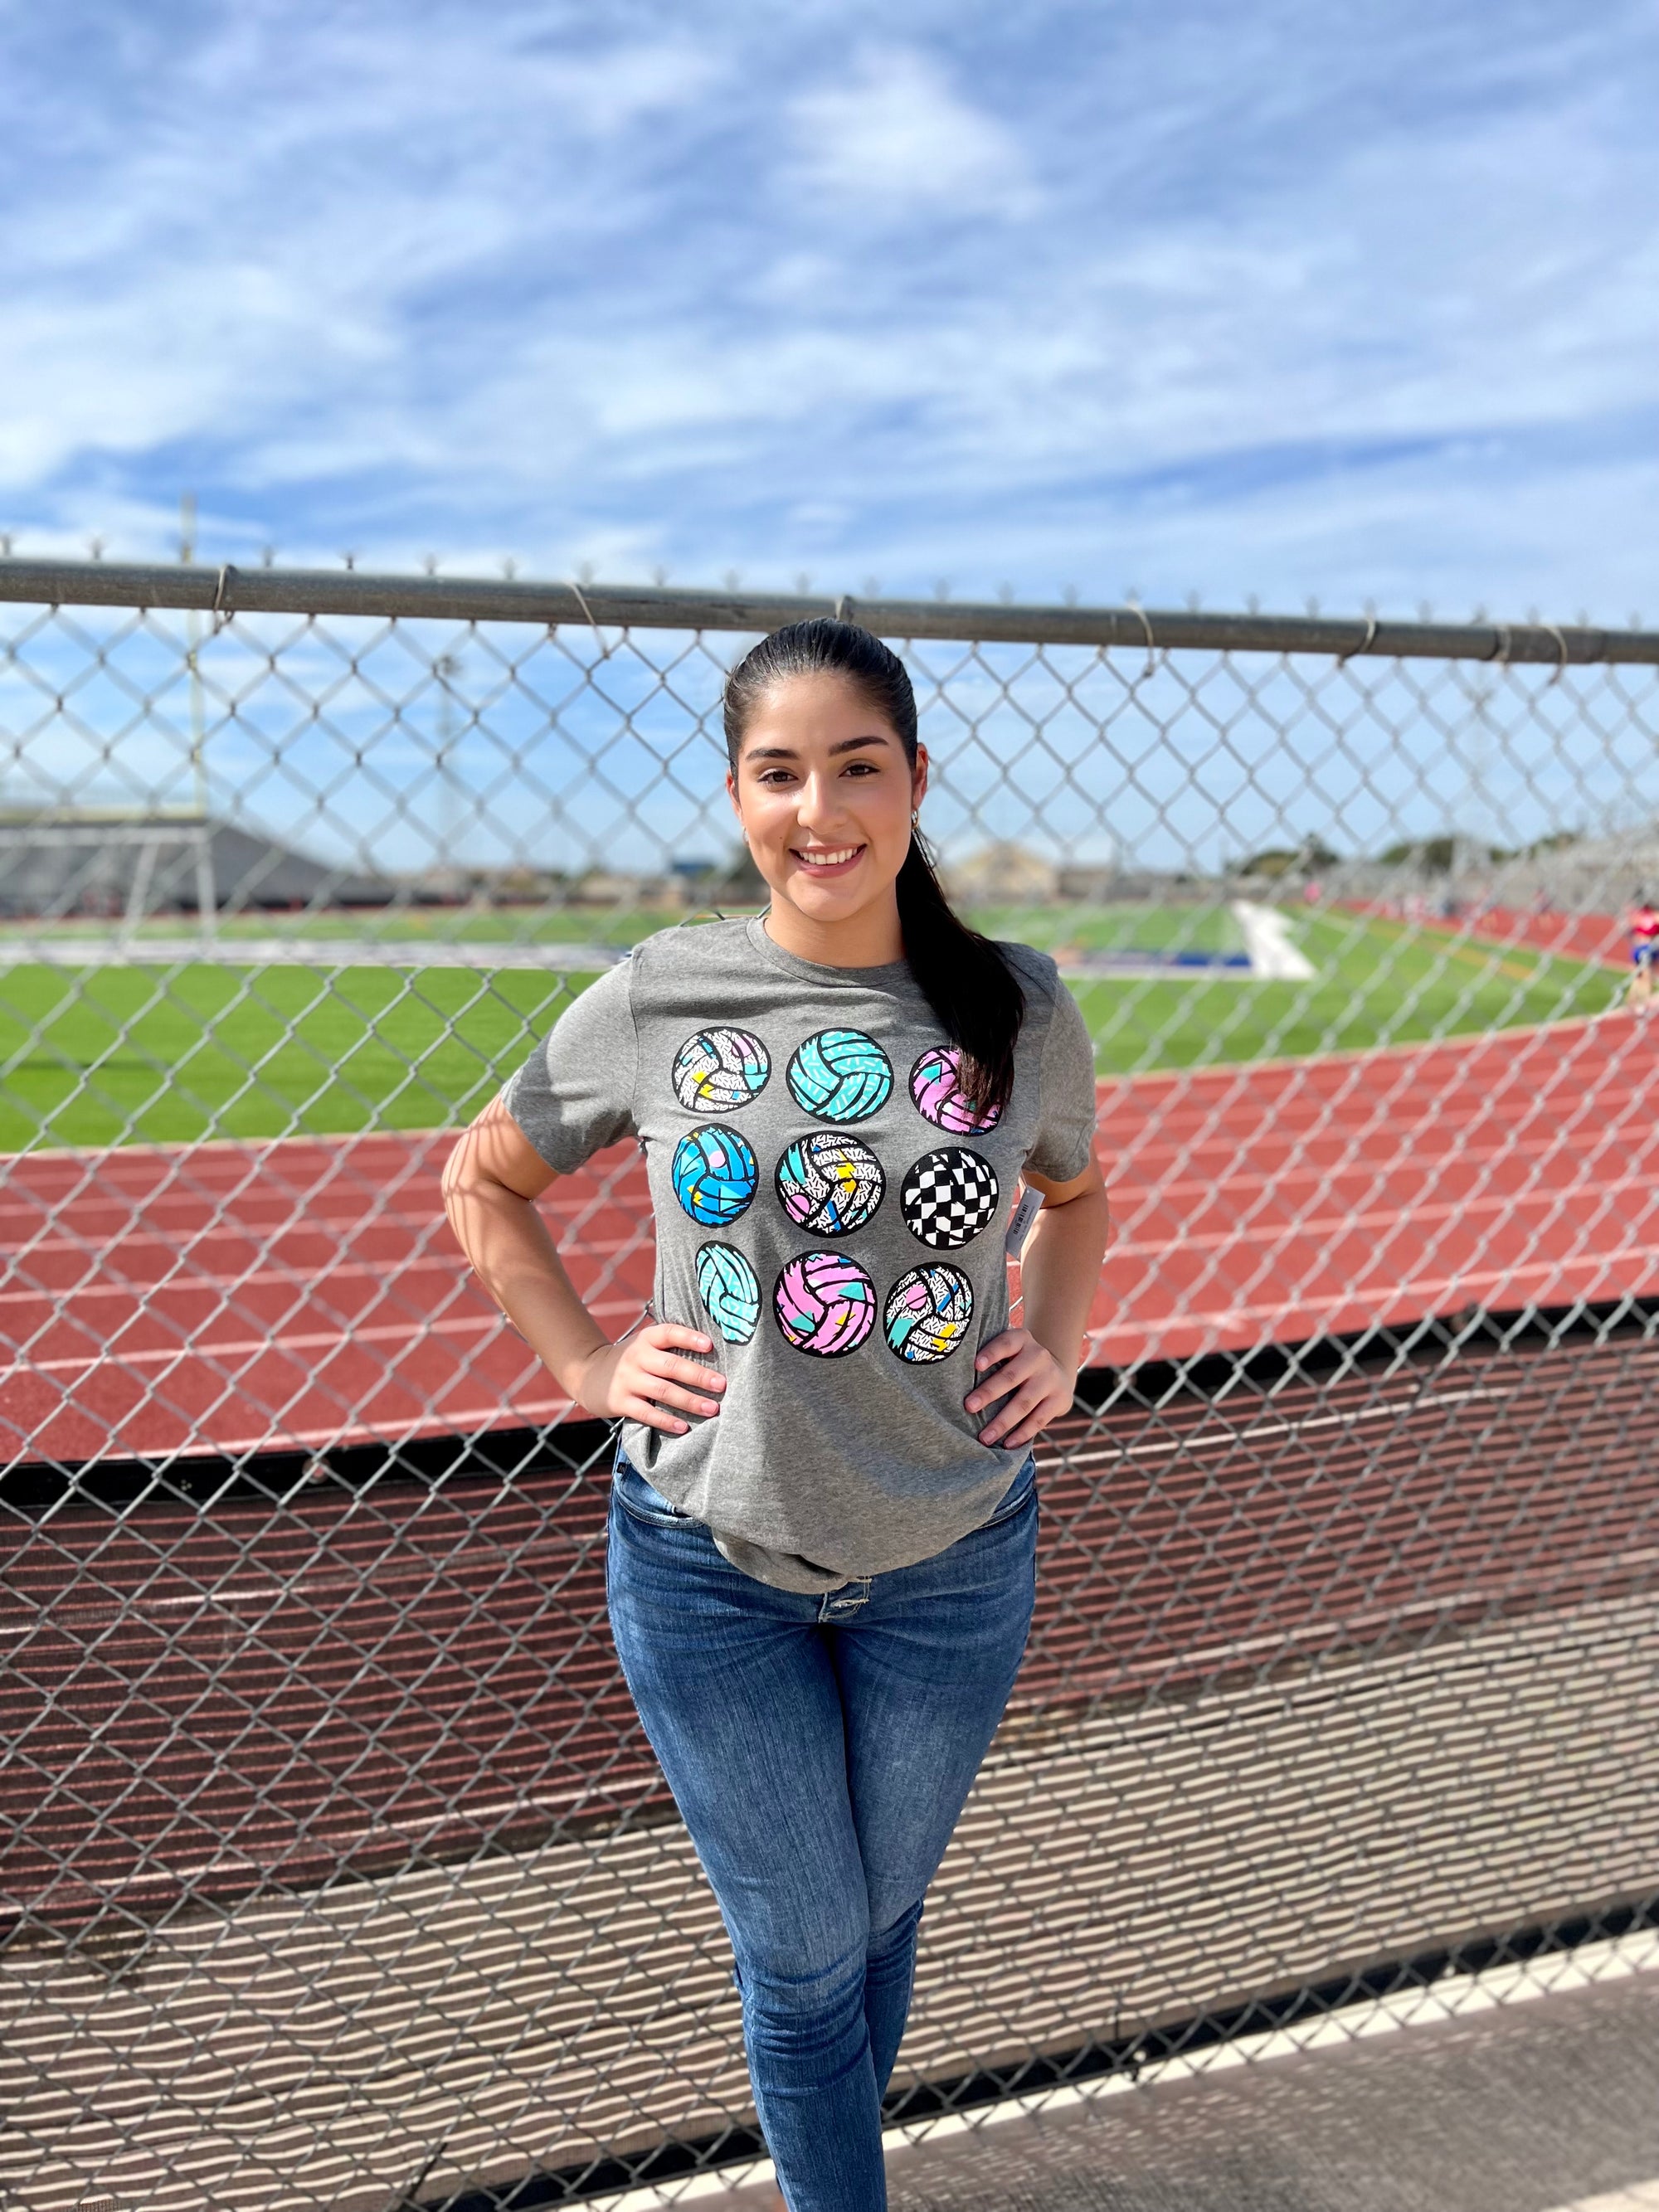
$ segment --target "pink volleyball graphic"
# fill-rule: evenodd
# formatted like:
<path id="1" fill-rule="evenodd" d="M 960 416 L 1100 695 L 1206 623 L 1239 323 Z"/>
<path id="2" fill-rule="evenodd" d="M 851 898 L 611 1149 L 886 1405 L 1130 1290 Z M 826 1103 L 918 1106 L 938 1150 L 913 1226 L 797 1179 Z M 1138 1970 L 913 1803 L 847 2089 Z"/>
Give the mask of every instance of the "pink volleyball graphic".
<path id="1" fill-rule="evenodd" d="M 977 1115 L 969 1103 L 963 1089 L 958 1048 L 940 1046 L 922 1052 L 910 1071 L 909 1085 L 912 1100 L 923 1117 L 940 1128 L 958 1134 L 980 1133 L 995 1127 L 1001 1115 L 1000 1108 Z"/>
<path id="2" fill-rule="evenodd" d="M 775 1316 L 782 1334 L 798 1350 L 827 1358 L 840 1357 L 856 1349 L 870 1334 L 876 1315 L 876 1291 L 871 1277 L 859 1264 L 841 1252 L 818 1249 L 799 1254 L 781 1269 L 774 1292 Z"/>

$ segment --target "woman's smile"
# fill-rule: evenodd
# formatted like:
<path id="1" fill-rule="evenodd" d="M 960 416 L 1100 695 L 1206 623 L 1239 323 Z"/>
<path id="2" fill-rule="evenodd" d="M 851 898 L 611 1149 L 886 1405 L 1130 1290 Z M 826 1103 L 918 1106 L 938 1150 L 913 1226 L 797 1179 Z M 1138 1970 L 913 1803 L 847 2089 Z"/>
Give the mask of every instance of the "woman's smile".
<path id="1" fill-rule="evenodd" d="M 790 846 L 791 856 L 817 874 L 836 876 L 846 874 L 861 858 L 866 849 L 863 842 L 831 848 L 818 848 L 794 845 Z"/>

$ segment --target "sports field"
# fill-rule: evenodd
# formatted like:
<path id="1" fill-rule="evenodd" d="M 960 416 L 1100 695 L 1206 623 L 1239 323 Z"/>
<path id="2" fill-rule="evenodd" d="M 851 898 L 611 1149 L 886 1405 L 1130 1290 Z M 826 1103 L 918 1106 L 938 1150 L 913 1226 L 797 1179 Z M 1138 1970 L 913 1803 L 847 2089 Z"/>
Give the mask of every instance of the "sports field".
<path id="1" fill-rule="evenodd" d="M 331 1133 L 452 1126 L 477 1109 L 592 973 L 535 968 L 376 965 L 374 945 L 416 942 L 626 944 L 675 917 L 647 912 L 594 915 L 542 912 L 282 919 L 284 955 L 278 964 L 235 965 L 238 937 L 272 938 L 270 920 L 223 924 L 218 958 L 196 959 L 182 928 L 178 965 L 155 963 L 165 932 L 145 931 L 146 961 L 78 966 L 20 960 L 0 969 L 0 1148 Z M 1095 1038 L 1102 1075 L 1303 1055 L 1529 1025 L 1605 1011 L 1620 986 L 1613 970 L 1532 950 L 1489 947 L 1380 918 L 1297 913 L 1291 932 L 1316 974 L 1296 983 L 1220 975 L 1078 978 L 1072 983 Z M 1225 905 L 981 908 L 972 918 L 981 929 L 1067 952 L 1237 952 L 1239 929 Z M 309 939 L 328 940 L 330 965 L 305 959 Z M 53 933 L 53 951 L 85 942 L 85 929 Z M 346 934 L 357 940 L 349 963 L 337 965 L 336 945 Z"/>

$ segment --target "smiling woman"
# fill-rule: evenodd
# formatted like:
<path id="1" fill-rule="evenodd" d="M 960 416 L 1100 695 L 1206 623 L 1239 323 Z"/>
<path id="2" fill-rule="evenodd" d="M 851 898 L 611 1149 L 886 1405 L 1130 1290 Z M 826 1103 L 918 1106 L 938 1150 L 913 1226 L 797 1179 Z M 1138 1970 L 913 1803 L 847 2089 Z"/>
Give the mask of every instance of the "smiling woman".
<path id="1" fill-rule="evenodd" d="M 793 623 L 756 646 L 727 681 L 728 792 L 771 902 L 765 915 L 659 931 L 581 997 L 457 1147 L 446 1179 L 451 1219 L 479 1275 L 543 1360 L 587 1410 L 623 1421 L 606 1555 L 611 1626 L 629 1687 L 721 1906 L 737 1958 L 754 2095 L 789 2212 L 882 2212 L 881 2101 L 905 2027 L 922 1903 L 1019 1667 L 1035 1592 L 1035 1438 L 1070 1406 L 1109 1218 L 1093 1143 L 1093 1047 L 1051 957 L 967 930 L 947 906 L 916 830 L 928 769 L 906 671 L 878 639 L 848 624 Z M 658 1239 L 652 1318 L 613 1344 L 580 1301 L 533 1206 L 551 1179 L 629 1133 L 644 1148 Z M 1006 1260 L 1022 1179 L 1043 1201 L 1021 1270 L 1024 1322 L 1012 1325 Z"/>
<path id="2" fill-rule="evenodd" d="M 978 1113 L 994 1115 L 1006 1104 L 1025 1004 L 1022 987 L 997 945 L 962 923 L 946 901 L 920 835 L 918 811 L 927 785 L 928 757 L 918 739 L 915 693 L 902 664 L 878 638 L 850 623 L 818 619 L 789 625 L 763 640 L 732 672 L 724 696 L 729 792 L 749 850 L 772 893 L 769 933 L 798 957 L 828 964 L 874 966 L 902 959 L 957 1052 L 963 1096 Z"/>

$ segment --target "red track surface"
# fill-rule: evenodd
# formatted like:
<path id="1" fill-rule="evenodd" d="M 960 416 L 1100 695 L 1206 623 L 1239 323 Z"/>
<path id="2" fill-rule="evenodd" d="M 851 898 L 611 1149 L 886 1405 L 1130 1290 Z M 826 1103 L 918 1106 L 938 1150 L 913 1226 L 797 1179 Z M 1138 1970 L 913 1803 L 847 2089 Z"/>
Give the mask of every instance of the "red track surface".
<path id="1" fill-rule="evenodd" d="M 1499 1311 L 1659 1292 L 1658 1024 L 1621 1016 L 1404 1050 L 1136 1079 L 1102 1085 L 1099 1143 L 1121 1224 L 1094 1312 L 1091 1362 L 1118 1365 L 1407 1322 L 1474 1304 Z M 304 1446 L 544 1420 L 562 1410 L 560 1395 L 466 1275 L 442 1223 L 438 1189 L 446 1136 L 382 1136 L 31 1157 L 10 1162 L 0 1204 L 0 1425 L 9 1460 Z M 651 1257 L 643 1171 L 633 1152 L 619 1147 L 553 1190 L 554 1224 L 580 1285 L 613 1327 L 635 1317 L 649 1287 Z"/>
<path id="2" fill-rule="evenodd" d="M 1451 921 L 1413 917 L 1411 927 L 1487 945 L 1520 946 L 1557 957 L 1627 969 L 1630 963 L 1628 929 L 1625 921 L 1614 915 L 1541 913 L 1492 905 Z M 1398 918 L 1401 902 L 1345 902 L 1353 912 Z"/>

